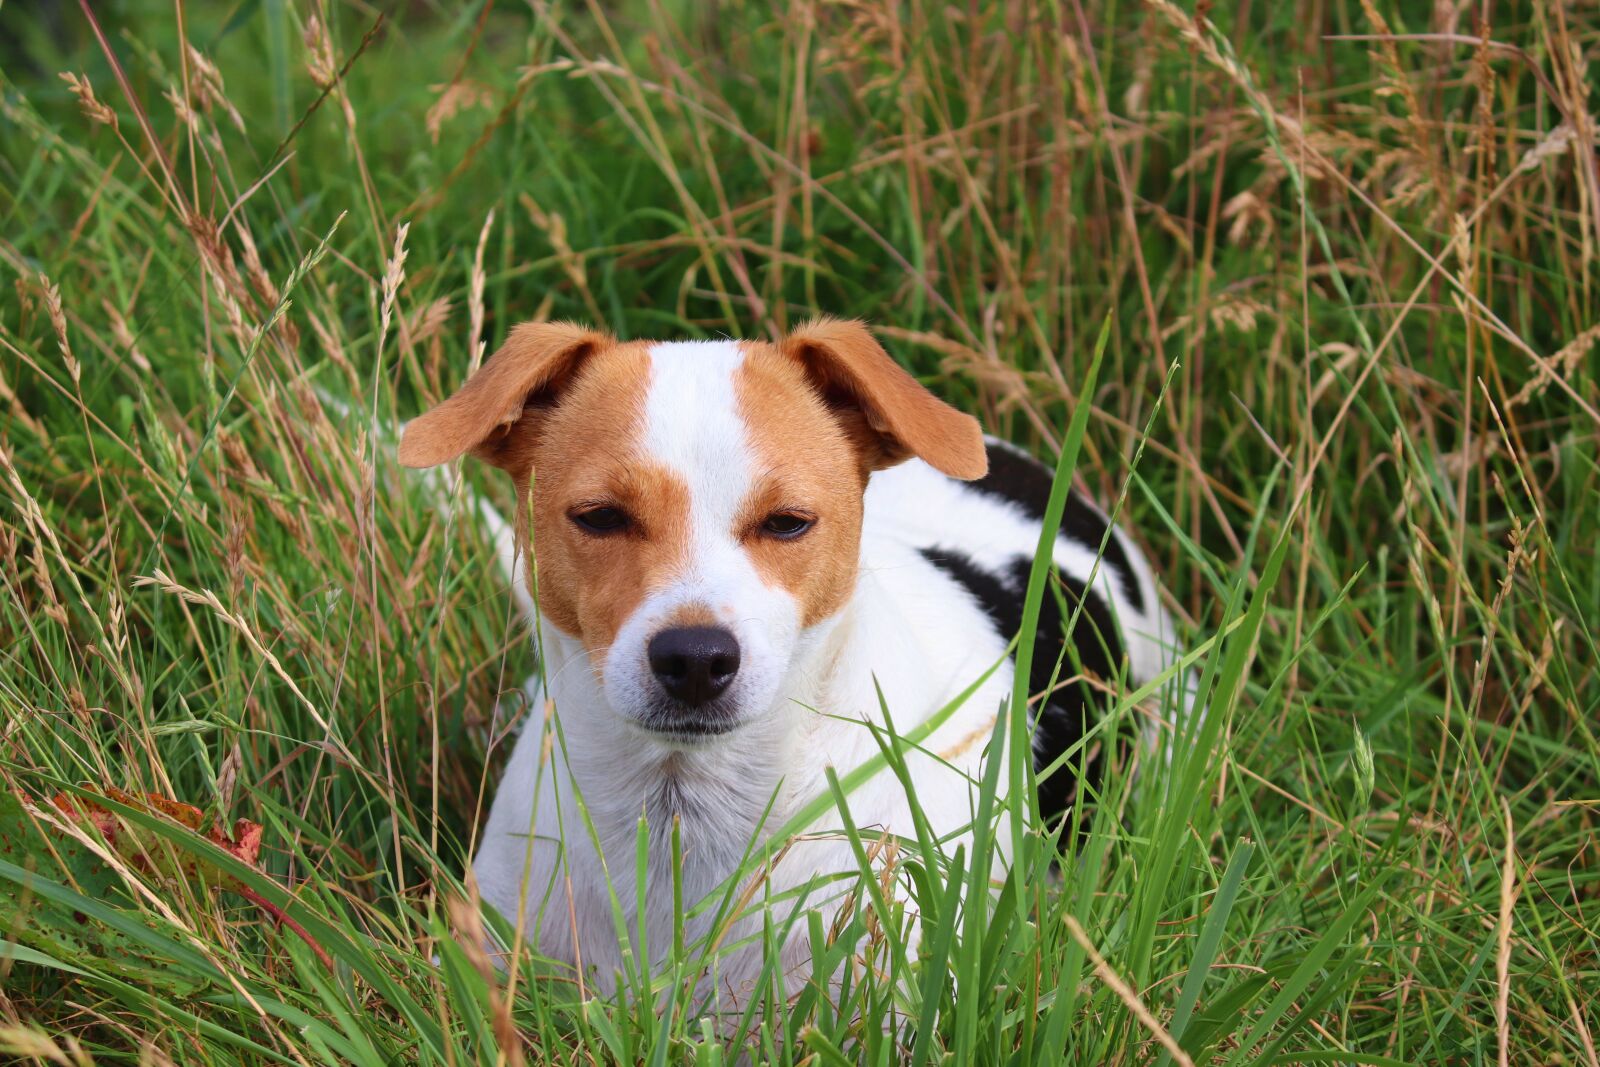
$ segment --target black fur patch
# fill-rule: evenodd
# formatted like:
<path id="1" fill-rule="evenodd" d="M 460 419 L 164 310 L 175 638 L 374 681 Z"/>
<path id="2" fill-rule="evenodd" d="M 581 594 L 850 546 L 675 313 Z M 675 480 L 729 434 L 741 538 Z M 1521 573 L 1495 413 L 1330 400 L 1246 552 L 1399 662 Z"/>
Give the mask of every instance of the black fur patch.
<path id="1" fill-rule="evenodd" d="M 1036 521 L 1042 521 L 1046 512 L 1054 474 L 1048 467 L 1010 447 L 986 442 L 989 469 L 985 477 L 967 484 L 977 491 L 1015 504 Z M 1087 546 L 1094 552 L 1105 541 L 1102 563 L 1113 571 L 1130 605 L 1139 612 L 1146 610 L 1142 594 L 1131 563 L 1117 537 L 1106 538 L 1107 522 L 1097 509 L 1073 490 L 1067 496 L 1060 529 L 1069 539 Z"/>
<path id="2" fill-rule="evenodd" d="M 1082 738 L 1108 698 L 1085 682 L 1061 683 L 1080 673 L 1070 652 L 1064 656 L 1066 623 L 1079 601 L 1084 601 L 1071 642 L 1084 672 L 1106 681 L 1115 679 L 1124 653 L 1111 611 L 1100 595 L 1061 575 L 1058 585 L 1068 609 L 1065 618 L 1055 591 L 1047 587 L 1039 616 L 1034 657 L 1028 682 L 1030 694 L 1039 694 L 1049 685 L 1058 658 L 1063 659 L 1055 690 L 1034 715 L 1034 768 L 1041 771 Z M 986 612 L 1007 640 L 1021 628 L 1025 591 L 1032 560 L 1019 555 L 1000 574 L 979 567 L 964 553 L 935 546 L 921 550 L 922 556 L 965 588 Z M 1072 770 L 1080 764 L 1076 756 L 1039 785 L 1040 810 L 1048 826 L 1069 809 L 1076 792 Z M 1099 779 L 1102 744 L 1096 744 L 1083 765 L 1091 783 Z"/>

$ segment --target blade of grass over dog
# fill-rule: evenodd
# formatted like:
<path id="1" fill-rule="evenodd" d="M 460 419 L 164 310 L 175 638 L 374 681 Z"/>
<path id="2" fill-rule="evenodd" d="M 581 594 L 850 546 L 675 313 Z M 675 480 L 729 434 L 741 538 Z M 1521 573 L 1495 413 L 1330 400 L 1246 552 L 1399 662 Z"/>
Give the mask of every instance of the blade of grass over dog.
<path id="1" fill-rule="evenodd" d="M 907 760 L 908 750 L 927 753 L 924 747 L 901 736 L 895 724 L 893 713 L 880 685 L 874 680 L 874 687 L 879 712 L 882 717 L 882 726 L 868 721 L 863 724 L 872 734 L 887 767 L 906 791 L 920 855 L 931 862 L 936 853 L 935 832 L 918 797 L 914 773 Z"/>
<path id="2" fill-rule="evenodd" d="M 1095 386 L 1110 336 L 1112 321 L 1109 313 L 1101 324 L 1090 364 L 1079 387 L 1080 404 L 1076 407 L 1061 446 L 1043 519 L 1038 547 L 1029 572 L 1016 648 L 1012 697 L 1008 708 L 1009 796 L 1012 840 L 1020 843 L 1026 823 L 1036 819 L 1038 800 L 1033 784 L 1029 713 L 1029 689 L 1039 618 L 1047 580 L 1052 572 L 1057 536 L 1088 423 Z"/>
<path id="3" fill-rule="evenodd" d="M 849 844 L 861 876 L 861 884 L 867 893 L 871 906 L 883 928 L 890 936 L 891 950 L 897 953 L 903 967 L 908 964 L 903 943 L 895 936 L 897 924 L 890 904 L 863 843 L 855 820 L 851 817 L 847 799 L 834 768 L 827 767 L 826 780 L 830 795 L 842 820 L 842 832 Z"/>

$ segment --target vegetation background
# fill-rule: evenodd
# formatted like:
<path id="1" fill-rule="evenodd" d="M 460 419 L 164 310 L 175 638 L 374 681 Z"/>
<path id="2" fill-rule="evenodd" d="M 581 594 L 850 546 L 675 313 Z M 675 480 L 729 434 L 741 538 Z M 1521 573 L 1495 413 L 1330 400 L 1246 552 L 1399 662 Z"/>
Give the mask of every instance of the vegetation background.
<path id="1" fill-rule="evenodd" d="M 0 1050 L 39 1063 L 722 1063 L 736 1052 L 778 1063 L 1599 1063 L 1600 579 L 1600 166 L 1596 155 L 1600 6 L 1589 0 L 1198 0 L 574 2 L 10 2 L 0 8 L 0 986 Z M 936 842 L 904 843 L 902 870 L 928 921 L 920 962 L 896 953 L 903 917 L 863 879 L 851 932 L 867 936 L 866 962 L 843 1000 L 759 998 L 735 1029 L 701 1015 L 691 945 L 609 1003 L 524 959 L 505 973 L 488 966 L 460 873 L 519 689 L 534 661 L 482 532 L 395 468 L 391 426 L 449 390 L 515 320 L 549 316 L 603 322 L 625 336 L 769 335 L 817 311 L 861 316 L 938 391 L 1044 457 L 1082 440 L 1074 475 L 1128 520 L 1163 572 L 1211 702 L 1207 727 L 1171 768 L 1113 769 L 1091 822 L 1050 877 L 1055 844 L 1035 821 L 1005 891 L 956 899 L 970 864 Z M 821 972 L 851 941 L 812 927 Z M 1101 323 L 1111 330 L 1096 386 L 1084 384 Z"/>

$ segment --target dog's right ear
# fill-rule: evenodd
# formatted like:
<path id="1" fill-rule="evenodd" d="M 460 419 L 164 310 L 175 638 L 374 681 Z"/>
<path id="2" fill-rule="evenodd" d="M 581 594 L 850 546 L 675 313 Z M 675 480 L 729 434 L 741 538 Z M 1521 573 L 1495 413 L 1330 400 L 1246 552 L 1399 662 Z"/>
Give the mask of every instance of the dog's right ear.
<path id="1" fill-rule="evenodd" d="M 449 462 L 470 451 L 483 460 L 516 473 L 528 463 L 524 429 L 532 409 L 548 401 L 568 382 L 586 356 L 611 343 L 610 336 L 572 323 L 529 323 L 514 327 L 506 341 L 456 393 L 405 426 L 398 452 L 399 461 L 406 467 L 430 467 Z"/>

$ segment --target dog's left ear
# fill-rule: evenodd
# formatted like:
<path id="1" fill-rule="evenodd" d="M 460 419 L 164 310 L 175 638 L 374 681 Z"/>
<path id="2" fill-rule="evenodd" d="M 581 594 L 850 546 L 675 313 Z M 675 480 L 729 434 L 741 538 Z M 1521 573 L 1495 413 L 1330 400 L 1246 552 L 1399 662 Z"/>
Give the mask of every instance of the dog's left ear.
<path id="1" fill-rule="evenodd" d="M 915 455 L 947 475 L 964 480 L 980 479 L 987 471 L 987 455 L 978 421 L 939 400 L 891 358 L 862 322 L 823 318 L 807 323 L 779 343 L 780 352 L 799 362 L 826 403 L 832 408 L 854 440 L 869 470 L 886 469 Z"/>

